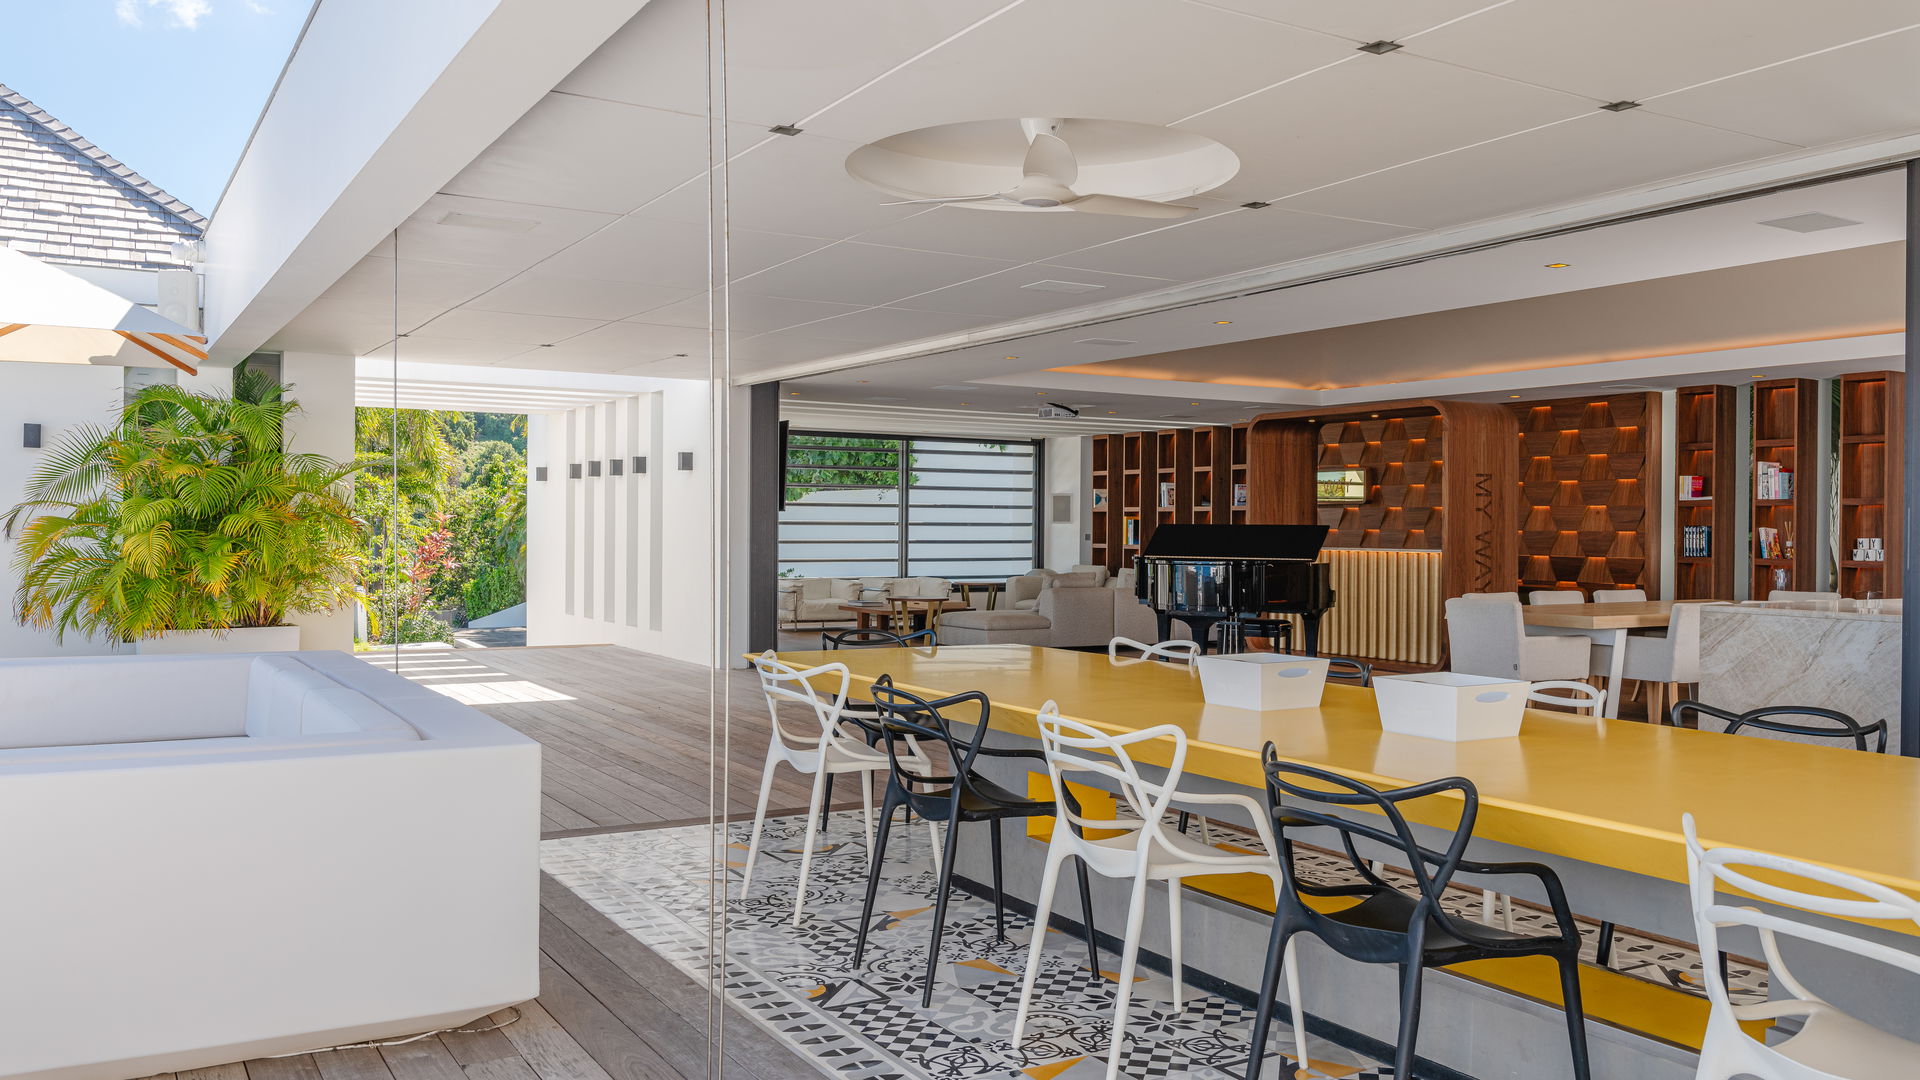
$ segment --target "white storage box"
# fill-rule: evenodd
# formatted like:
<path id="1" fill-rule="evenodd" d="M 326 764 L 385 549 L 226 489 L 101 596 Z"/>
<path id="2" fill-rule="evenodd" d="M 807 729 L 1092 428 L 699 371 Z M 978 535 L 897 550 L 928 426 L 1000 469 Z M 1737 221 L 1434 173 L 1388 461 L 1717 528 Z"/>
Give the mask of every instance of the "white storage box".
<path id="1" fill-rule="evenodd" d="M 1376 676 L 1373 683 L 1381 725 L 1388 732 L 1454 742 L 1518 736 L 1530 685 L 1526 682 L 1451 672 Z"/>
<path id="2" fill-rule="evenodd" d="M 1327 659 L 1268 653 L 1242 653 L 1199 657 L 1195 663 L 1201 679 L 1204 699 L 1208 704 L 1260 711 L 1316 707 L 1320 704 L 1328 669 Z"/>

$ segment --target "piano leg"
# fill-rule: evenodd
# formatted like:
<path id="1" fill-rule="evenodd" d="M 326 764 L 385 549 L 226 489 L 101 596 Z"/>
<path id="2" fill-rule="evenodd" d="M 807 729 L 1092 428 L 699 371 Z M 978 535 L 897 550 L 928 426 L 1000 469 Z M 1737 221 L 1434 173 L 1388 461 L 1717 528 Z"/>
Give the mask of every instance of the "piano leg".
<path id="1" fill-rule="evenodd" d="M 1320 615 L 1303 614 L 1301 618 L 1303 633 L 1303 655 L 1311 657 L 1318 657 L 1317 642 L 1319 629 Z"/>
<path id="2" fill-rule="evenodd" d="M 1165 611 L 1156 611 L 1157 631 L 1158 635 L 1157 642 L 1166 642 L 1173 640 L 1172 616 Z"/>

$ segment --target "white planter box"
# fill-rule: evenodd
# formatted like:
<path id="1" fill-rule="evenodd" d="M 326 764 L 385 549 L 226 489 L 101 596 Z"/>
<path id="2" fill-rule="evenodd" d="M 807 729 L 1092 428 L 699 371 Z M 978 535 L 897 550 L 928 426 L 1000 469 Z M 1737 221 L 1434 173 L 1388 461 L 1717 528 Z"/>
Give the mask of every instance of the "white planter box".
<path id="1" fill-rule="evenodd" d="M 283 652 L 298 651 L 300 647 L 300 628 L 296 626 L 236 628 L 224 631 L 209 630 L 169 631 L 157 637 L 142 639 L 134 643 L 134 652 L 139 655 Z"/>
<path id="2" fill-rule="evenodd" d="M 1527 682 L 1450 672 L 1433 672 L 1417 674 L 1378 676 L 1372 681 L 1382 727 L 1388 732 L 1454 742 L 1518 736 L 1529 688 Z"/>
<path id="3" fill-rule="evenodd" d="M 1268 653 L 1241 653 L 1197 658 L 1195 664 L 1201 679 L 1204 699 L 1210 705 L 1265 711 L 1317 707 L 1320 703 L 1328 669 L 1327 659 Z"/>

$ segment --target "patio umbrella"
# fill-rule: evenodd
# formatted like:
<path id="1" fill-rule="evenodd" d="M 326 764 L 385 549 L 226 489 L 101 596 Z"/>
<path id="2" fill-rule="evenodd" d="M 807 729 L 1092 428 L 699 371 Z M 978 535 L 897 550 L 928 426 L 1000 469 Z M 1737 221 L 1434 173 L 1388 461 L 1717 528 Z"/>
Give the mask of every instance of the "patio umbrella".
<path id="1" fill-rule="evenodd" d="M 204 338 L 152 311 L 62 269 L 0 245 L 0 361 L 113 365 L 135 367 L 170 365 L 192 374 L 205 359 Z"/>

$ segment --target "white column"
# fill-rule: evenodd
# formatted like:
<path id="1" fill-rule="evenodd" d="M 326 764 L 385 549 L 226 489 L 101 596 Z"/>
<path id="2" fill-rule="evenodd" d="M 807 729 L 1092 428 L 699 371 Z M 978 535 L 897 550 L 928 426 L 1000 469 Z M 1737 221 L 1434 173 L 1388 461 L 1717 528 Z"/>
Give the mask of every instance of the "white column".
<path id="1" fill-rule="evenodd" d="M 292 385 L 290 395 L 301 407 L 288 423 L 285 444 L 289 451 L 322 455 L 341 462 L 350 462 L 354 456 L 355 359 L 350 355 L 290 352 L 282 356 L 282 382 Z M 301 649 L 353 650 L 354 616 L 350 605 L 328 612 L 289 613 L 288 621 L 301 628 Z"/>

